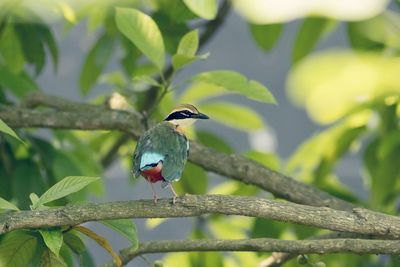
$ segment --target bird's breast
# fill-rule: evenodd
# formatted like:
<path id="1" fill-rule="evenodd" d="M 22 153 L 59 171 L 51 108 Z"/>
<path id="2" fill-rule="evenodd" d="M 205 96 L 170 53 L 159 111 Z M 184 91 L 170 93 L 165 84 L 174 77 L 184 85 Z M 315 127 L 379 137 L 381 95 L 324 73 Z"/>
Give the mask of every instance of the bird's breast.
<path id="1" fill-rule="evenodd" d="M 147 169 L 141 171 L 141 175 L 147 180 L 152 183 L 155 183 L 159 181 L 163 181 L 164 179 L 161 172 L 162 170 L 162 164 L 160 161 L 155 167 Z"/>

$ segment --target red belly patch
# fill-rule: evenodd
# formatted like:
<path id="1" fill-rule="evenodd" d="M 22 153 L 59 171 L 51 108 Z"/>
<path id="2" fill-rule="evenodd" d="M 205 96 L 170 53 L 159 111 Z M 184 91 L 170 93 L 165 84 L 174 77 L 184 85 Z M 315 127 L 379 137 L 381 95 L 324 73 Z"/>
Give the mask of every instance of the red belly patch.
<path id="1" fill-rule="evenodd" d="M 159 162 L 156 166 L 150 169 L 145 170 L 141 171 L 141 175 L 147 179 L 145 180 L 147 180 L 152 183 L 155 183 L 159 181 L 163 181 L 164 179 L 161 173 L 162 167 L 162 162 Z"/>

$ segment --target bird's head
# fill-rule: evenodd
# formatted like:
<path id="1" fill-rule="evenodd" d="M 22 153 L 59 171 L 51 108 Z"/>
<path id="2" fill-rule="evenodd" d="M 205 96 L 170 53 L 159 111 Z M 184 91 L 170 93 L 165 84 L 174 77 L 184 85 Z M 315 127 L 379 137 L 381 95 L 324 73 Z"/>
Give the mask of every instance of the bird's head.
<path id="1" fill-rule="evenodd" d="M 197 110 L 197 108 L 192 105 L 188 104 L 180 104 L 171 111 L 165 119 L 165 121 L 167 121 L 171 123 L 177 127 L 178 128 L 185 128 L 189 126 L 199 119 L 208 119 L 210 118 L 206 115 L 201 113 Z"/>

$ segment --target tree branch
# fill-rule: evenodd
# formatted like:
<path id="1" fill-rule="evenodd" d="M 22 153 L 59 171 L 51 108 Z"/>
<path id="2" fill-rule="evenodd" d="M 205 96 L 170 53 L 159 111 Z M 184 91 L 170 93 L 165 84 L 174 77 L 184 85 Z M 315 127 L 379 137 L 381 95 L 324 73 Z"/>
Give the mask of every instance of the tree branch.
<path id="1" fill-rule="evenodd" d="M 314 187 L 302 183 L 284 175 L 269 169 L 253 161 L 238 155 L 233 154 L 229 155 L 204 146 L 194 141 L 190 141 L 190 149 L 189 160 L 209 171 L 241 181 L 247 184 L 252 184 L 272 193 L 276 196 L 297 203 L 315 206 L 324 206 L 342 210 L 351 210 L 356 206 L 350 203 L 332 196 Z M 41 111 L 12 107 L 8 108 L 0 107 L 0 118 L 10 126 L 14 128 L 26 128 L 39 127 L 65 129 L 94 130 L 117 130 L 131 135 L 137 139 L 143 132 L 141 123 L 142 119 L 141 114 L 119 110 L 111 110 L 105 107 L 75 102 L 58 97 L 46 95 L 42 93 L 35 93 L 40 96 L 40 104 L 47 105 L 56 109 L 51 111 L 47 110 Z"/>
<path id="2" fill-rule="evenodd" d="M 95 204 L 73 205 L 46 210 L 24 211 L 8 213 L 0 216 L 0 234 L 19 229 L 31 229 L 61 226 L 72 226 L 91 221 L 128 218 L 162 218 L 198 216 L 206 214 L 213 214 L 236 215 L 262 218 L 307 225 L 337 231 L 371 235 L 393 239 L 400 239 L 400 217 L 385 215 L 364 210 L 360 208 L 355 209 L 351 212 L 337 210 L 324 207 L 314 207 L 287 202 L 275 201 L 254 197 L 211 195 L 186 195 L 178 198 L 175 205 L 168 199 L 159 200 L 156 205 L 152 200 L 141 200 Z"/>
<path id="3" fill-rule="evenodd" d="M 268 238 L 258 238 L 256 239 L 232 240 L 166 240 L 151 242 L 142 242 L 136 250 L 128 248 L 121 251 L 120 257 L 124 265 L 131 261 L 136 257 L 144 254 L 174 252 L 184 252 L 199 251 L 203 252 L 210 251 L 235 251 L 258 252 L 281 252 L 301 254 L 320 254 L 337 253 L 372 254 L 400 254 L 400 240 L 376 240 L 354 239 L 336 239 L 314 240 L 283 240 Z M 114 266 L 114 264 L 111 263 L 104 265 L 108 267 Z"/>

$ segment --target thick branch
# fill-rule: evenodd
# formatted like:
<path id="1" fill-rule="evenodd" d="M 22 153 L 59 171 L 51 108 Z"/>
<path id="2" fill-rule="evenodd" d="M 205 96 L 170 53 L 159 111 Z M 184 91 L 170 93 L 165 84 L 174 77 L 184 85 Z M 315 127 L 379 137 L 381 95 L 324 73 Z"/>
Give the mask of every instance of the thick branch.
<path id="1" fill-rule="evenodd" d="M 253 197 L 210 195 L 186 195 L 177 199 L 177 203 L 173 205 L 169 199 L 162 199 L 156 205 L 150 200 L 142 200 L 96 204 L 73 205 L 41 211 L 24 211 L 0 215 L 0 234 L 18 229 L 37 228 L 71 225 L 77 225 L 89 221 L 96 221 L 108 219 L 135 218 L 157 218 L 198 216 L 208 214 L 238 215 L 270 219 L 307 225 L 336 231 L 366 234 L 383 237 L 390 239 L 400 239 L 400 218 L 393 216 L 383 215 L 358 208 L 350 212 L 337 210 L 324 207 L 314 207 L 286 202 L 281 202 Z"/>
<path id="2" fill-rule="evenodd" d="M 272 171 L 253 161 L 234 154 L 230 155 L 225 154 L 204 146 L 196 142 L 192 141 L 190 151 L 189 160 L 205 169 L 243 182 L 248 184 L 252 184 L 270 192 L 276 196 L 286 199 L 293 202 L 315 206 L 325 206 L 343 210 L 351 210 L 354 205 L 332 196 L 311 186 L 304 184 L 282 174 Z M 104 107 L 79 103 L 75 103 L 75 109 L 73 109 L 72 101 L 68 101 L 67 110 L 57 111 L 36 111 L 23 108 L 18 108 L 12 107 L 0 110 L 0 118 L 10 126 L 16 128 L 24 128 L 39 127 L 69 129 L 92 130 L 116 130 L 130 134 L 136 138 L 143 132 L 141 124 L 142 117 L 138 114 L 124 111 L 111 110 Z M 64 106 L 55 99 L 62 100 L 62 98 L 40 94 L 41 103 L 59 103 L 58 106 Z"/>
<path id="3" fill-rule="evenodd" d="M 121 251 L 120 256 L 124 265 L 136 257 L 144 254 L 172 252 L 211 251 L 229 251 L 282 252 L 301 254 L 316 254 L 339 253 L 370 254 L 400 254 L 400 240 L 377 240 L 355 239 L 336 239 L 314 240 L 282 240 L 267 238 L 259 238 L 257 239 L 231 240 L 167 240 L 141 243 L 136 250 L 130 249 L 125 249 Z M 113 266 L 113 264 L 108 264 L 105 266 Z"/>

